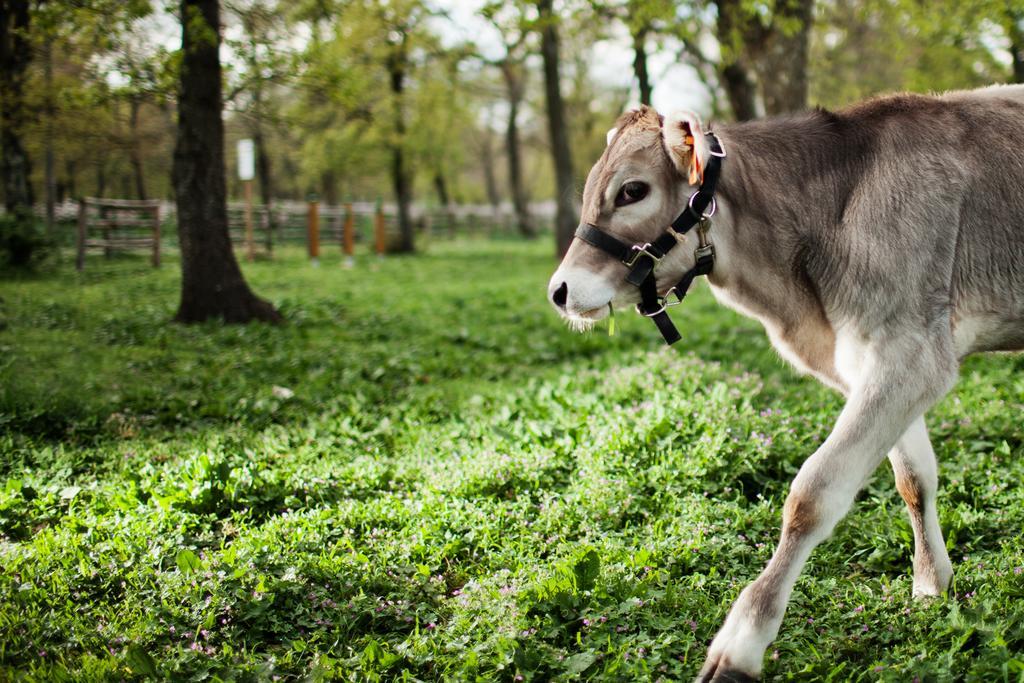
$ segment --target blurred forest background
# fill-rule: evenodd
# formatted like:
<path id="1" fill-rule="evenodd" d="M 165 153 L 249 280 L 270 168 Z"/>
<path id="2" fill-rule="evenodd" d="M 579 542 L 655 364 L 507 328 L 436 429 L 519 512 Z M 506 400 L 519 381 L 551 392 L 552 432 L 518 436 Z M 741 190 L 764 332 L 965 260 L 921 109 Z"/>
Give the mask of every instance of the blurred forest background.
<path id="1" fill-rule="evenodd" d="M 623 108 L 643 102 L 662 107 L 687 105 L 714 119 L 744 119 L 816 106 L 835 107 L 887 90 L 931 91 L 1024 80 L 1024 7 L 1016 0 L 512 0 L 479 3 L 451 0 L 229 0 L 221 3 L 223 86 L 229 195 L 237 197 L 242 191 L 233 171 L 235 139 L 252 138 L 256 144 L 258 195 L 264 204 L 318 194 L 325 203 L 377 198 L 437 205 L 510 203 L 525 234 L 537 230 L 527 208 L 530 201 L 560 199 L 567 230 L 575 193 L 604 144 L 604 133 Z M 180 6 L 144 0 L 2 0 L 4 149 L 19 143 L 27 160 L 29 200 L 40 206 L 83 196 L 170 199 L 181 42 Z M 8 174 L 2 190 L 8 210 L 16 199 Z"/>

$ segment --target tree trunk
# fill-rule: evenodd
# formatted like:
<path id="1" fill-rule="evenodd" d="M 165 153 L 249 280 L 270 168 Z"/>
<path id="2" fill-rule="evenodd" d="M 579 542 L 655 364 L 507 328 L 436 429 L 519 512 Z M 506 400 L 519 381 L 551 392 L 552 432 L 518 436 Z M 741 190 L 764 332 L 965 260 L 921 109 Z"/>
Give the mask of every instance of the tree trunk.
<path id="1" fill-rule="evenodd" d="M 55 215 L 55 205 L 57 194 L 54 145 L 54 127 L 55 111 L 53 85 L 53 68 L 52 39 L 48 36 L 45 41 L 44 46 L 45 120 L 44 163 L 46 224 L 47 233 L 52 241 L 57 239 Z"/>
<path id="2" fill-rule="evenodd" d="M 260 193 L 261 201 L 268 210 L 270 209 L 273 201 L 273 191 L 271 162 L 267 149 L 261 126 L 257 125 L 253 133 L 255 152 L 256 170 L 260 187 Z"/>
<path id="3" fill-rule="evenodd" d="M 646 41 L 648 33 L 648 27 L 642 27 L 635 32 L 632 37 L 633 42 L 634 56 L 633 66 L 634 74 L 638 81 L 641 104 L 651 106 L 651 101 L 652 87 L 649 77 L 647 60 Z"/>
<path id="4" fill-rule="evenodd" d="M 446 209 L 450 207 L 451 202 L 446 180 L 443 173 L 439 170 L 434 173 L 434 184 L 438 199 L 441 206 Z"/>
<path id="5" fill-rule="evenodd" d="M 410 210 L 412 199 L 411 183 L 405 157 L 406 127 L 404 112 L 404 93 L 408 35 L 402 31 L 400 42 L 392 47 L 392 51 L 388 59 L 388 67 L 390 78 L 390 87 L 393 100 L 393 119 L 394 137 L 392 147 L 392 174 L 393 188 L 398 208 L 398 220 L 400 237 L 397 252 L 414 252 L 414 233 Z"/>
<path id="6" fill-rule="evenodd" d="M 1006 28 L 1010 41 L 1010 50 L 1012 61 L 1012 67 L 1013 79 L 1015 83 L 1024 83 L 1024 25 L 1024 12 L 1018 11 L 1008 6 L 1006 17 Z"/>
<path id="7" fill-rule="evenodd" d="M 747 22 L 740 0 L 717 0 L 718 13 L 716 31 L 722 54 L 719 76 L 732 110 L 735 120 L 740 121 L 750 120 L 758 117 L 757 94 L 753 70 L 747 63 L 748 37 L 743 30 Z"/>
<path id="8" fill-rule="evenodd" d="M 776 115 L 806 109 L 808 89 L 807 67 L 810 29 L 812 20 L 813 0 L 789 0 L 776 3 L 772 27 L 756 62 L 766 115 Z"/>
<path id="9" fill-rule="evenodd" d="M 496 212 L 500 204 L 500 198 L 494 168 L 494 153 L 492 137 L 489 128 L 485 127 L 483 134 L 483 138 L 481 148 L 481 159 L 484 175 L 486 192 L 489 203 Z"/>
<path id="10" fill-rule="evenodd" d="M 572 241 L 577 224 L 573 170 L 564 106 L 561 94 L 559 72 L 560 59 L 557 20 L 553 13 L 552 0 L 536 0 L 541 23 L 541 48 L 545 81 L 546 103 L 549 133 L 556 180 L 556 223 L 555 230 L 557 255 L 564 255 Z"/>
<path id="11" fill-rule="evenodd" d="M 735 120 L 740 121 L 751 120 L 758 117 L 756 86 L 752 79 L 750 72 L 738 62 L 731 62 L 721 67 L 720 78 L 727 95 Z"/>
<path id="12" fill-rule="evenodd" d="M 273 209 L 273 195 L 271 165 L 259 119 L 257 119 L 253 136 L 255 151 L 256 172 L 259 181 L 261 201 L 266 212 L 266 230 L 265 243 L 268 250 L 272 250 L 277 230 L 276 226 L 275 213 Z"/>
<path id="13" fill-rule="evenodd" d="M 280 322 L 281 316 L 272 305 L 254 295 L 243 277 L 232 250 L 227 223 L 221 71 L 219 56 L 219 0 L 182 0 L 180 7 L 182 23 L 182 55 L 178 115 L 178 131 L 174 157 L 173 176 L 178 216 L 182 271 L 181 299 L 175 321 L 188 323 L 218 318 L 230 323 L 242 323 L 254 320 Z"/>
<path id="14" fill-rule="evenodd" d="M 338 203 L 338 185 L 336 176 L 332 169 L 326 169 L 321 174 L 321 198 L 324 204 L 330 206 L 336 206 Z"/>
<path id="15" fill-rule="evenodd" d="M 28 37 L 30 15 L 29 10 L 29 0 L 0 0 L 0 173 L 3 185 L 6 210 L 12 214 L 26 216 L 30 214 L 33 202 L 33 196 L 30 180 L 30 161 L 21 138 L 27 115 L 24 98 L 24 87 L 31 55 L 31 48 Z"/>
<path id="16" fill-rule="evenodd" d="M 68 158 L 65 162 L 66 186 L 66 195 L 73 200 L 78 198 L 77 193 L 76 181 L 77 179 L 77 166 L 76 161 Z M 64 196 L 60 196 L 60 200 L 63 201 Z"/>
<path id="17" fill-rule="evenodd" d="M 106 161 L 104 155 L 99 155 L 96 160 L 96 197 L 101 198 L 105 197 L 106 185 Z"/>
<path id="18" fill-rule="evenodd" d="M 529 210 L 529 205 L 522 178 L 521 148 L 518 125 L 518 115 L 519 107 L 524 95 L 524 76 L 521 65 L 507 60 L 500 65 L 507 89 L 509 112 L 506 133 L 506 148 L 508 164 L 509 186 L 519 232 L 528 239 L 536 236 L 536 227 Z"/>
<path id="19" fill-rule="evenodd" d="M 140 199 L 147 199 L 145 184 L 144 170 L 138 133 L 138 120 L 141 103 L 137 97 L 133 96 L 130 102 L 130 161 L 133 173 L 136 196 Z"/>

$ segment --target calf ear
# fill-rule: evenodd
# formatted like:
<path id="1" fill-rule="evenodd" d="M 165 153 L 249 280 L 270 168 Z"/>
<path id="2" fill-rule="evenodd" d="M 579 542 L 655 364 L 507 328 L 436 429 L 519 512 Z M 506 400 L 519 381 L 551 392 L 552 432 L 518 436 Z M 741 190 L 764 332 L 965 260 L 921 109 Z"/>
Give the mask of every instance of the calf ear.
<path id="1" fill-rule="evenodd" d="M 606 137 L 606 145 L 609 146 L 618 132 L 618 127 L 613 127 L 607 132 Z"/>
<path id="2" fill-rule="evenodd" d="M 696 113 L 685 110 L 677 110 L 665 117 L 662 129 L 663 142 L 670 158 L 678 171 L 692 185 L 698 185 L 703 179 L 703 173 L 709 154 L 709 148 L 700 119 Z"/>

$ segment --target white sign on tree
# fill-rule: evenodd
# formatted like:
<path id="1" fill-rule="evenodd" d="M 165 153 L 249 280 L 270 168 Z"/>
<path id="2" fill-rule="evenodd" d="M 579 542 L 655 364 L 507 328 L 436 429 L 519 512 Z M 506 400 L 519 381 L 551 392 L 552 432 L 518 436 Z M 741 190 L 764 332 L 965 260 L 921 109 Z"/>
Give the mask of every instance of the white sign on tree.
<path id="1" fill-rule="evenodd" d="M 255 171 L 255 158 L 254 141 L 251 139 L 240 139 L 237 144 L 238 166 L 238 175 L 240 180 L 245 181 L 249 181 L 253 180 Z"/>

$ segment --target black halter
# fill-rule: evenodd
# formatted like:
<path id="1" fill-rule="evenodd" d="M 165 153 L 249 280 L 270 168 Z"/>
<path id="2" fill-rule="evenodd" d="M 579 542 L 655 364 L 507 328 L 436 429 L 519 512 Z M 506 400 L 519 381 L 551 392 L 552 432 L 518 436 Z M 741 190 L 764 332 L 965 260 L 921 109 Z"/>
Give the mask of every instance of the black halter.
<path id="1" fill-rule="evenodd" d="M 635 306 L 639 313 L 653 320 L 667 343 L 671 345 L 681 338 L 666 309 L 682 301 L 696 276 L 709 274 L 713 269 L 715 255 L 714 247 L 706 238 L 706 221 L 715 211 L 714 194 L 726 153 L 719 140 L 713 134 L 707 133 L 710 157 L 700 186 L 690 197 L 686 206 L 662 235 L 652 242 L 630 245 L 589 223 L 580 225 L 575 232 L 575 236 L 617 259 L 629 268 L 625 280 L 640 289 L 641 302 Z M 678 242 L 696 225 L 698 229 L 699 245 L 695 252 L 695 264 L 663 297 L 658 295 L 654 270 L 657 265 Z M 672 303 L 668 297 L 673 294 L 678 298 Z M 704 213 L 710 207 L 710 213 Z"/>

